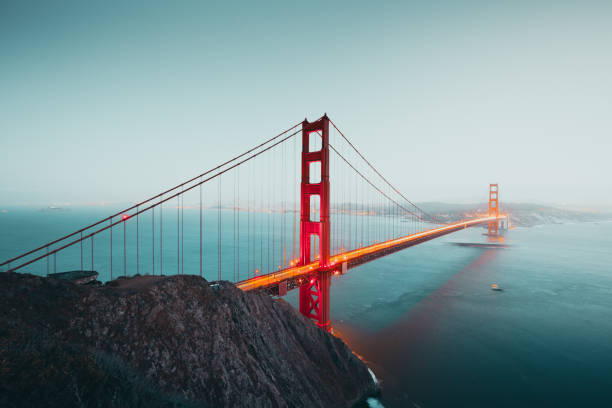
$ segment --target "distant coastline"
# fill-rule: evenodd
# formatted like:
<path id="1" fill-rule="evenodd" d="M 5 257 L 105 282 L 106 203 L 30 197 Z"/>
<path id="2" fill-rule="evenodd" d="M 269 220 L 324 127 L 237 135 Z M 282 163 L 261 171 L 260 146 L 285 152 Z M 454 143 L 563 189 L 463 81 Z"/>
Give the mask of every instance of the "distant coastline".
<path id="1" fill-rule="evenodd" d="M 530 227 L 542 225 L 589 222 L 601 222 L 612 221 L 612 208 L 590 209 L 571 209 L 531 203 L 503 203 L 500 208 L 501 212 L 509 214 L 511 225 L 518 227 Z M 460 204 L 439 202 L 424 202 L 417 205 L 436 218 L 448 222 L 455 222 L 488 214 L 488 208 L 487 203 Z M 41 213 L 52 213 L 67 212 L 80 208 L 90 208 L 90 205 L 50 205 L 39 207 L 32 205 L 24 206 L 6 206 L 0 209 L 0 213 L 5 214 L 16 208 L 30 208 Z M 280 206 L 267 210 L 249 207 L 248 212 L 281 213 L 292 213 L 296 210 L 290 206 L 284 208 Z M 353 203 L 350 213 L 355 216 L 372 215 L 378 210 L 374 207 L 363 208 Z M 225 211 L 247 211 L 247 208 L 221 205 L 220 210 Z M 123 206 L 130 206 L 132 203 L 125 203 L 121 206 L 116 205 L 109 209 L 109 213 L 119 209 Z M 343 206 L 342 212 L 347 214 L 347 203 L 335 203 L 338 207 Z M 188 204 L 184 206 L 185 210 L 199 210 L 197 206 Z M 219 210 L 219 206 L 206 206 L 204 211 Z M 336 210 L 332 202 L 332 213 Z M 387 209 L 379 209 L 383 214 Z"/>
<path id="2" fill-rule="evenodd" d="M 501 212 L 510 214 L 510 224 L 517 227 L 530 227 L 542 225 L 584 222 L 603 222 L 612 220 L 612 212 L 589 210 L 582 210 L 566 209 L 550 206 L 528 203 L 509 203 L 501 206 Z M 488 213 L 487 203 L 475 204 L 420 203 L 423 208 L 436 216 L 436 217 L 449 222 L 456 221 Z"/>

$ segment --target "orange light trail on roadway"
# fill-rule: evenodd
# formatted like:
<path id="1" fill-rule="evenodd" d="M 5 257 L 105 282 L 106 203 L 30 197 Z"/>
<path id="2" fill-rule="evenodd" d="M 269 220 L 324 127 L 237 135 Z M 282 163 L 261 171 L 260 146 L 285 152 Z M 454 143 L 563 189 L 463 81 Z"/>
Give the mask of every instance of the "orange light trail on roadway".
<path id="1" fill-rule="evenodd" d="M 332 256 L 330 258 L 330 263 L 329 267 L 334 268 L 334 266 L 388 249 L 421 239 L 441 234 L 449 233 L 458 230 L 506 218 L 506 215 L 495 217 L 486 217 L 462 222 L 428 230 L 368 246 Z M 236 286 L 243 291 L 248 291 L 277 284 L 285 280 L 302 276 L 306 276 L 317 271 L 320 263 L 316 261 L 309 264 L 302 266 L 291 267 L 286 269 L 264 275 L 254 277 L 237 283 Z"/>

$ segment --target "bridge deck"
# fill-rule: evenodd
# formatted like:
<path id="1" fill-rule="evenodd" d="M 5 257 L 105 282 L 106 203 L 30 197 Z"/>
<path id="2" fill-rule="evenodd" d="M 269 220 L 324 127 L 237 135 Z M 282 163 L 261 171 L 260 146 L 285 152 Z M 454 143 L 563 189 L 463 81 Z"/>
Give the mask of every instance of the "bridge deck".
<path id="1" fill-rule="evenodd" d="M 400 250 L 459 230 L 507 218 L 504 216 L 497 217 L 487 217 L 464 221 L 391 240 L 335 255 L 330 258 L 330 266 L 334 269 L 341 269 L 343 263 L 347 262 L 348 269 Z M 307 265 L 292 267 L 272 273 L 251 278 L 237 283 L 236 286 L 244 291 L 275 288 L 283 281 L 290 281 L 289 289 L 299 286 L 300 280 L 317 271 L 320 263 L 316 261 Z"/>

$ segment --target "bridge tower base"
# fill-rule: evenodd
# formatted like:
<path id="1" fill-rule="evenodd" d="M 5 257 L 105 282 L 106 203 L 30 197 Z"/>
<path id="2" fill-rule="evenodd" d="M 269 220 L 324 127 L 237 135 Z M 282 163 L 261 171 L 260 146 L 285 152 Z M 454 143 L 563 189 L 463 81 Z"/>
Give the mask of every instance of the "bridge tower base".
<path id="1" fill-rule="evenodd" d="M 331 275 L 329 267 L 330 249 L 330 216 L 329 153 L 329 118 L 325 115 L 320 119 L 311 123 L 306 120 L 302 123 L 301 187 L 300 192 L 301 211 L 300 220 L 300 265 L 308 265 L 311 261 L 311 236 L 318 236 L 319 270 L 310 276 L 307 281 L 300 288 L 300 313 L 314 320 L 317 325 L 325 330 L 330 331 L 329 306 Z M 321 137 L 321 149 L 316 151 L 310 151 L 310 136 L 314 132 L 313 137 Z M 320 180 L 315 182 L 311 178 L 311 167 L 313 163 L 320 163 Z M 311 199 L 314 195 L 319 197 L 320 209 L 318 219 L 315 211 L 311 212 Z"/>

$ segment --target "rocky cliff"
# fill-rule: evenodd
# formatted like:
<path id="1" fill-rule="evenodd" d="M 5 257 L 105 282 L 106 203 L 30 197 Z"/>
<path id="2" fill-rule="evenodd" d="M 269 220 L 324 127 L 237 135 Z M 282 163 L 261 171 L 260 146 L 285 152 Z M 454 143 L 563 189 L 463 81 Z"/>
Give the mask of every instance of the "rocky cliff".
<path id="1" fill-rule="evenodd" d="M 100 287 L 82 286 L 59 280 L 2 272 L 0 282 L 0 406 L 60 405 L 65 406 L 129 406 L 298 407 L 336 407 L 350 406 L 377 390 L 366 367 L 341 340 L 320 330 L 286 303 L 263 294 L 245 293 L 226 282 L 210 283 L 196 276 L 150 277 L 146 276 L 114 281 Z"/>

